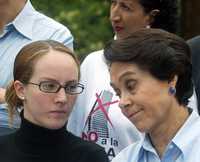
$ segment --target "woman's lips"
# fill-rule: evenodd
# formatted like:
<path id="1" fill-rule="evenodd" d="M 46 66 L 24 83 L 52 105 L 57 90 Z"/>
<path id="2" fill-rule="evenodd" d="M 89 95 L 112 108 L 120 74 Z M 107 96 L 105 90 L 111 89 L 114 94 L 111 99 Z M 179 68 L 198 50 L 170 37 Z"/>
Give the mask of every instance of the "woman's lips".
<path id="1" fill-rule="evenodd" d="M 55 111 L 50 111 L 50 114 L 53 116 L 62 116 L 66 114 L 68 112 L 61 110 L 53 110 Z"/>
<path id="2" fill-rule="evenodd" d="M 139 111 L 134 112 L 129 115 L 128 116 L 129 119 L 132 118 L 136 117 L 136 114 L 137 116 L 139 112 L 140 114 L 141 110 L 137 110 Z"/>
<path id="3" fill-rule="evenodd" d="M 124 28 L 120 26 L 114 26 L 114 30 L 117 32 L 121 32 Z"/>

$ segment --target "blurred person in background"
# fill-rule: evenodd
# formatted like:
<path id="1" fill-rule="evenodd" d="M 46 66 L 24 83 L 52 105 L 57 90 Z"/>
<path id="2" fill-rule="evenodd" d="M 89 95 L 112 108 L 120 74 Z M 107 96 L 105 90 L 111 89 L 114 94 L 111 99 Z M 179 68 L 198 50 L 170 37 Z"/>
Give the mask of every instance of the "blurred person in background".
<path id="1" fill-rule="evenodd" d="M 19 126 L 20 120 L 17 118 L 15 118 L 13 128 L 10 128 L 8 122 L 8 114 L 5 103 L 5 89 L 6 87 L 12 79 L 13 64 L 15 57 L 22 47 L 28 43 L 38 40 L 42 40 L 51 39 L 56 40 L 65 44 L 69 48 L 73 49 L 73 37 L 68 29 L 64 26 L 50 18 L 40 13 L 34 9 L 30 1 L 31 0 L 0 0 L 0 51 L 0 109 L 0 135 L 6 134 L 14 131 Z"/>
<path id="2" fill-rule="evenodd" d="M 197 37 L 192 38 L 186 42 L 189 44 L 192 54 L 192 73 L 194 84 L 194 88 L 196 95 L 197 99 L 198 111 L 200 114 L 200 36 L 195 36 Z"/>

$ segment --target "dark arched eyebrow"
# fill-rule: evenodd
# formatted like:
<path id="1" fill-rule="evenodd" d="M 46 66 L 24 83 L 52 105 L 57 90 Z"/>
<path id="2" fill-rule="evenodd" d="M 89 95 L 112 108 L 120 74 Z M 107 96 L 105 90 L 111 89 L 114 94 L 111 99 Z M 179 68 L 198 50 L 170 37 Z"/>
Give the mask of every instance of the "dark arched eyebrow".
<path id="1" fill-rule="evenodd" d="M 123 77 L 125 77 L 131 75 L 135 75 L 136 73 L 132 71 L 126 71 L 126 72 L 122 74 L 119 78 L 119 81 L 121 81 Z"/>

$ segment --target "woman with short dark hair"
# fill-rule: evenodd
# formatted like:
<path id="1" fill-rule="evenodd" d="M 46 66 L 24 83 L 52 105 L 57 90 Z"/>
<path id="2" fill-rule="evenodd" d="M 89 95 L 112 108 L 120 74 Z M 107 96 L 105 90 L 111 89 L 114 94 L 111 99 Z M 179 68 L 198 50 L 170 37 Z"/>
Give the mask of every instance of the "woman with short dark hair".
<path id="1" fill-rule="evenodd" d="M 136 127 L 140 131 L 145 133 L 145 138 L 138 142 L 127 147 L 113 159 L 113 162 L 142 162 L 146 161 L 151 162 L 158 162 L 162 161 L 169 162 L 199 162 L 200 154 L 199 148 L 200 144 L 199 138 L 200 134 L 200 119 L 197 112 L 187 106 L 189 97 L 193 94 L 191 93 L 192 83 L 192 74 L 191 55 L 189 47 L 183 39 L 175 35 L 159 29 L 144 29 L 136 32 L 126 38 L 119 40 L 115 40 L 108 44 L 103 52 L 109 66 L 111 81 L 111 85 L 120 99 L 119 106 L 124 114 Z"/>

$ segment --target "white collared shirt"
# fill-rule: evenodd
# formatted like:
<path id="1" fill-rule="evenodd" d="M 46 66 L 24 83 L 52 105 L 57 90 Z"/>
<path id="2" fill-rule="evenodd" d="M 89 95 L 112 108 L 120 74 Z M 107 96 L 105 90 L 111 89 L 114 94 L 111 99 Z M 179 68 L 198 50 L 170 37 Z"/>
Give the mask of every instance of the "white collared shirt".
<path id="1" fill-rule="evenodd" d="M 163 159 L 160 159 L 154 148 L 149 140 L 148 136 L 145 136 L 144 140 L 142 140 L 139 142 L 135 144 L 133 144 L 129 146 L 123 150 L 114 158 L 112 162 L 199 162 L 200 156 L 200 148 L 199 150 L 200 144 L 200 118 L 196 111 L 193 111 L 188 118 L 182 127 L 181 127 L 172 140 L 168 145 L 162 158 Z"/>

